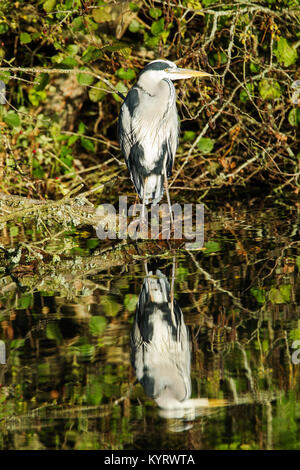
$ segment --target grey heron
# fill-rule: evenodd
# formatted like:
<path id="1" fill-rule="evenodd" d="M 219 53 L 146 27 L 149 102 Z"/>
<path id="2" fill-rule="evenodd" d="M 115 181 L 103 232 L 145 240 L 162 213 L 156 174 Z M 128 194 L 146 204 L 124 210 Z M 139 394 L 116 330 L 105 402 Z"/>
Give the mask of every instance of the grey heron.
<path id="1" fill-rule="evenodd" d="M 190 343 L 188 330 L 184 322 L 183 315 L 178 303 L 172 297 L 169 283 L 166 277 L 157 269 L 155 277 L 151 272 L 145 277 L 136 309 L 135 319 L 131 335 L 131 359 L 137 378 L 142 385 L 147 395 L 154 399 L 160 408 L 175 409 L 181 406 L 180 404 L 189 399 L 191 392 L 190 367 Z"/>
<path id="2" fill-rule="evenodd" d="M 159 59 L 148 63 L 140 73 L 137 83 L 133 86 L 127 95 L 121 107 L 118 123 L 118 136 L 121 149 L 126 161 L 131 178 L 139 197 L 143 201 L 143 206 L 150 203 L 157 204 L 161 200 L 165 187 L 170 208 L 170 200 L 168 191 L 167 180 L 171 175 L 178 143 L 179 121 L 176 105 L 176 92 L 173 84 L 174 80 L 196 77 L 207 77 L 211 75 L 205 72 L 178 68 L 176 64 L 170 61 Z"/>
<path id="3" fill-rule="evenodd" d="M 165 418 L 182 418 L 192 420 L 202 414 L 207 414 L 209 409 L 227 405 L 226 399 L 191 398 L 191 345 L 189 331 L 185 324 L 183 314 L 174 296 L 175 262 L 173 266 L 171 287 L 166 277 L 158 268 L 154 275 L 152 271 L 148 272 L 147 266 L 145 265 L 146 272 L 136 308 L 134 322 L 131 333 L 131 360 L 138 380 L 143 387 L 146 394 L 155 400 L 160 409 L 158 414 Z"/>

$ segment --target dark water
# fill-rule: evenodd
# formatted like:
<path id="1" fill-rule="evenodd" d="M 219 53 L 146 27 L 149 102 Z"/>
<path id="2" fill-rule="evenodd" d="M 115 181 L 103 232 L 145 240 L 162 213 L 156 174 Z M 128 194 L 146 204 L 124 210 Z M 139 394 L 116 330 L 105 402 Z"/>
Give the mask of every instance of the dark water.
<path id="1" fill-rule="evenodd" d="M 275 208 L 228 207 L 220 212 L 205 212 L 205 250 L 189 253 L 182 249 L 170 250 L 164 246 L 152 256 L 134 256 L 131 261 L 103 269 L 84 269 L 84 258 L 96 254 L 90 248 L 97 244 L 90 240 L 71 239 L 70 260 L 81 257 L 83 263 L 80 270 L 70 267 L 69 273 L 62 273 L 54 260 L 50 275 L 40 271 L 39 265 L 31 272 L 15 272 L 19 287 L 6 269 L 0 277 L 1 298 L 0 335 L 7 356 L 0 366 L 0 449 L 253 449 L 300 449 L 300 351 L 300 340 L 300 334 L 299 281 L 300 259 L 298 216 L 297 209 Z"/>

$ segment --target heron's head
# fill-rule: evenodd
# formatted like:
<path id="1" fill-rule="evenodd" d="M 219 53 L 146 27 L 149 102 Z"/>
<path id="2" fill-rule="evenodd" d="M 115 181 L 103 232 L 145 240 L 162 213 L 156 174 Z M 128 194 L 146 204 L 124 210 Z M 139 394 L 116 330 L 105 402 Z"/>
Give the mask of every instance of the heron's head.
<path id="1" fill-rule="evenodd" d="M 155 60 L 147 64 L 141 72 L 140 74 L 140 78 L 144 78 L 147 73 L 147 78 L 155 81 L 165 79 L 174 80 L 191 78 L 194 77 L 210 77 L 211 75 L 207 72 L 188 69 L 179 68 L 175 63 L 167 60 L 159 59 L 160 60 Z"/>

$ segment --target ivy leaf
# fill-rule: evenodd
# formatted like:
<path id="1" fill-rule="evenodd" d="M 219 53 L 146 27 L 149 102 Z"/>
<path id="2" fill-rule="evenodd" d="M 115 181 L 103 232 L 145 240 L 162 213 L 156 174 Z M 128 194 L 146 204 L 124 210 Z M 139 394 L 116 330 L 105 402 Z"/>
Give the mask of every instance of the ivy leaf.
<path id="1" fill-rule="evenodd" d="M 291 126 L 296 127 L 300 124 L 300 108 L 295 108 L 290 110 L 288 117 L 288 120 Z"/>
<path id="2" fill-rule="evenodd" d="M 90 319 L 89 326 L 92 336 L 99 336 L 102 334 L 106 327 L 106 320 L 104 316 L 94 316 Z"/>
<path id="3" fill-rule="evenodd" d="M 46 87 L 50 80 L 49 74 L 45 73 L 42 73 L 36 77 L 35 82 L 34 89 L 37 91 L 42 91 Z"/>
<path id="4" fill-rule="evenodd" d="M 79 50 L 79 46 L 75 44 L 69 44 L 67 47 L 67 51 L 70 56 L 73 56 L 77 54 Z"/>
<path id="5" fill-rule="evenodd" d="M 31 306 L 33 305 L 33 295 L 31 294 L 25 294 L 21 296 L 18 302 L 17 310 L 18 309 L 26 309 Z"/>
<path id="6" fill-rule="evenodd" d="M 20 35 L 20 40 L 21 44 L 26 44 L 31 42 L 32 40 L 31 35 L 25 32 L 22 32 Z"/>
<path id="7" fill-rule="evenodd" d="M 83 73 L 79 73 L 78 75 L 77 73 L 77 79 L 79 84 L 84 86 L 91 85 L 94 81 L 94 77 L 88 74 Z M 86 68 L 81 68 L 81 70 L 85 70 L 87 71 L 90 69 Z"/>
<path id="8" fill-rule="evenodd" d="M 93 88 L 90 88 L 88 93 L 89 95 L 89 97 L 92 102 L 96 102 L 100 101 L 104 98 L 106 94 L 105 89 L 107 89 L 107 85 L 101 81 L 98 81 L 94 86 L 93 84 Z"/>
<path id="9" fill-rule="evenodd" d="M 161 17 L 162 13 L 162 10 L 158 8 L 150 8 L 149 11 L 150 16 L 154 19 L 156 20 Z"/>
<path id="10" fill-rule="evenodd" d="M 213 241 L 207 241 L 204 246 L 205 250 L 205 254 L 209 254 L 214 253 L 221 250 L 221 244 L 219 242 Z"/>
<path id="11" fill-rule="evenodd" d="M 124 305 L 126 309 L 130 312 L 134 312 L 138 301 L 138 296 L 133 294 L 126 294 L 124 300 Z"/>
<path id="12" fill-rule="evenodd" d="M 290 45 L 286 39 L 282 37 L 280 37 L 277 44 L 277 48 L 274 52 L 279 62 L 284 64 L 283 65 L 286 67 L 288 67 L 296 62 L 298 56 L 297 51 L 294 47 Z"/>
<path id="13" fill-rule="evenodd" d="M 123 80 L 130 80 L 134 79 L 136 75 L 134 70 L 129 68 L 127 70 L 122 67 L 116 71 L 116 73 L 117 77 Z"/>
<path id="14" fill-rule="evenodd" d="M 20 119 L 17 113 L 13 112 L 14 111 L 9 111 L 4 118 L 5 123 L 12 127 L 19 127 L 20 125 Z"/>
<path id="15" fill-rule="evenodd" d="M 151 26 L 151 33 L 155 36 L 157 36 L 161 34 L 164 30 L 164 18 L 160 18 L 160 20 L 153 22 Z"/>
<path id="16" fill-rule="evenodd" d="M 259 88 L 259 93 L 263 100 L 274 99 L 279 98 L 281 95 L 281 90 L 280 86 L 278 82 L 274 80 L 269 80 L 265 79 L 260 81 L 258 86 Z"/>
<path id="17" fill-rule="evenodd" d="M 46 12 L 49 13 L 54 10 L 54 9 L 56 5 L 56 0 L 47 0 L 43 3 L 43 7 Z"/>
<path id="18" fill-rule="evenodd" d="M 82 56 L 82 61 L 85 63 L 91 62 L 96 60 L 103 55 L 102 51 L 97 48 L 93 46 L 89 46 L 86 50 Z"/>
<path id="19" fill-rule="evenodd" d="M 130 24 L 128 29 L 129 29 L 130 32 L 135 33 L 139 31 L 140 29 L 140 24 L 137 20 L 133 19 Z"/>
<path id="20" fill-rule="evenodd" d="M 9 82 L 10 78 L 11 77 L 10 72 L 2 71 L 0 73 L 0 80 L 6 84 Z"/>
<path id="21" fill-rule="evenodd" d="M 95 147 L 92 141 L 84 137 L 81 137 L 81 145 L 89 152 L 95 152 Z"/>
<path id="22" fill-rule="evenodd" d="M 210 153 L 213 149 L 215 141 L 212 139 L 203 137 L 199 140 L 198 145 L 199 150 L 203 153 L 206 154 Z"/>
<path id="23" fill-rule="evenodd" d="M 5 23 L 0 23 L 0 35 L 5 34 L 9 29 L 8 25 Z"/>
<path id="24" fill-rule="evenodd" d="M 122 306 L 113 299 L 112 297 L 108 296 L 102 296 L 100 300 L 100 304 L 104 311 L 106 315 L 112 317 L 117 315 L 120 310 L 121 310 Z"/>
<path id="25" fill-rule="evenodd" d="M 37 91 L 34 87 L 30 89 L 28 95 L 29 100 L 33 106 L 38 106 L 40 102 L 41 101 L 45 101 L 47 97 L 46 91 L 42 90 L 43 91 Z"/>
<path id="26" fill-rule="evenodd" d="M 183 142 L 185 142 L 194 141 L 196 136 L 196 132 L 194 131 L 185 131 L 183 137 Z"/>
<path id="27" fill-rule="evenodd" d="M 265 303 L 266 299 L 265 290 L 263 289 L 261 289 L 253 287 L 250 290 L 251 294 L 255 297 L 256 301 L 261 304 Z"/>
<path id="28" fill-rule="evenodd" d="M 248 101 L 249 99 L 249 98 L 248 94 L 252 97 L 253 97 L 254 91 L 254 84 L 252 83 L 248 83 L 246 86 L 248 90 L 248 93 L 246 90 L 242 90 L 239 97 L 241 102 L 244 103 Z"/>
<path id="29" fill-rule="evenodd" d="M 125 97 L 128 91 L 128 88 L 125 86 L 123 82 L 118 82 L 118 83 L 115 88 L 116 88 L 116 90 L 123 94 Z M 120 97 L 115 93 L 113 93 L 113 96 L 115 100 L 119 102 L 123 101 L 121 97 Z"/>
<path id="30" fill-rule="evenodd" d="M 87 387 L 87 391 L 86 395 L 87 399 L 87 404 L 97 406 L 101 403 L 103 395 L 102 385 L 97 379 L 93 379 L 93 380 Z"/>
<path id="31" fill-rule="evenodd" d="M 59 345 L 61 343 L 63 338 L 62 335 L 62 334 L 58 325 L 56 322 L 52 322 L 47 324 L 46 333 L 46 337 L 51 340 L 55 340 Z"/>

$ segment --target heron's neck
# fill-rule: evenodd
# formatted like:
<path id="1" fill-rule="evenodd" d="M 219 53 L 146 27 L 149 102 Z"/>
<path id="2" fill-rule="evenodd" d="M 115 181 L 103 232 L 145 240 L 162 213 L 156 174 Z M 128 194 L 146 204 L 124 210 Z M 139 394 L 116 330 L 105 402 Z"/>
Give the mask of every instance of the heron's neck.
<path id="1" fill-rule="evenodd" d="M 149 80 L 149 77 L 143 77 L 143 74 L 138 81 L 137 85 L 149 98 L 153 98 L 153 100 L 159 104 L 160 109 L 165 110 L 170 108 L 175 102 L 175 89 L 172 81 L 167 78 L 164 78 L 159 80 Z"/>

